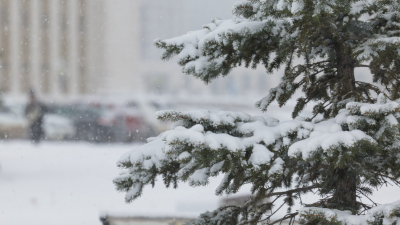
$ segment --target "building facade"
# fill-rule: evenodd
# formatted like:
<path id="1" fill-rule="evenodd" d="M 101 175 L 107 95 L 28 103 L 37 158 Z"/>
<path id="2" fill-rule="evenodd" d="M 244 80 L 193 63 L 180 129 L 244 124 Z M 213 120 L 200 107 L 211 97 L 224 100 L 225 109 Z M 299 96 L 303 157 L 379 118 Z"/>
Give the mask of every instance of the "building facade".
<path id="1" fill-rule="evenodd" d="M 191 30 L 199 30 L 203 24 L 210 22 L 213 17 L 230 18 L 232 4 L 237 0 L 220 0 L 216 2 L 212 0 L 117 0 L 0 0 L 0 92 L 13 95 L 26 95 L 27 91 L 32 88 L 40 95 L 46 97 L 65 97 L 101 94 L 187 94 L 239 95 L 265 92 L 270 82 L 263 69 L 255 71 L 239 68 L 226 78 L 219 79 L 207 86 L 190 76 L 185 76 L 175 61 L 164 62 L 160 58 L 162 51 L 156 48 L 152 42 L 157 38 L 169 38 L 181 35 Z"/>
<path id="2" fill-rule="evenodd" d="M 24 94 L 30 89 L 34 89 L 38 94 L 46 96 L 54 96 L 79 95 L 93 93 L 96 89 L 96 83 L 91 82 L 93 76 L 102 70 L 102 46 L 101 42 L 103 25 L 102 18 L 102 2 L 93 0 L 0 0 L 0 61 L 1 65 L 0 72 L 0 92 L 17 95 Z"/>

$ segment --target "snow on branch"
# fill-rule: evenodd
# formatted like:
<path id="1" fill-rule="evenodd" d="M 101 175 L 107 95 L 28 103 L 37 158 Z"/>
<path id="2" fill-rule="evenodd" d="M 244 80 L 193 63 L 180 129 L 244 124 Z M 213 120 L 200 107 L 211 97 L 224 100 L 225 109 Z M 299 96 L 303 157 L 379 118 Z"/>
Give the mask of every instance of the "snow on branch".
<path id="1" fill-rule="evenodd" d="M 300 155 L 305 161 L 312 157 L 321 150 L 329 154 L 324 157 L 329 157 L 330 151 L 346 151 L 343 149 L 351 149 L 361 143 L 375 146 L 381 137 L 387 137 L 397 130 L 399 114 L 399 103 L 387 100 L 381 95 L 381 100 L 378 104 L 350 103 L 334 118 L 317 123 L 296 120 L 281 122 L 275 119 L 265 119 L 261 117 L 252 117 L 244 113 L 228 112 L 211 112 L 204 110 L 179 112 L 175 111 L 164 111 L 157 113 L 159 119 L 175 121 L 172 129 L 161 134 L 157 137 L 149 139 L 148 143 L 122 156 L 118 163 L 120 167 L 126 169 L 114 182 L 127 192 L 127 201 L 132 200 L 140 195 L 142 189 L 146 184 L 153 183 L 158 175 L 165 176 L 164 180 L 175 183 L 180 180 L 187 181 L 194 186 L 207 184 L 209 176 L 216 176 L 220 173 L 225 173 L 226 178 L 219 187 L 228 192 L 234 191 L 237 187 L 230 183 L 239 178 L 234 176 L 241 171 L 250 171 L 262 173 L 269 177 L 284 173 L 290 161 L 290 157 L 295 158 Z M 251 175 L 243 173 L 239 183 L 251 180 Z M 369 129 L 379 123 L 382 128 L 373 134 Z M 398 141 L 391 144 L 398 145 Z M 170 168 L 172 163 L 174 167 Z"/>
<path id="2" fill-rule="evenodd" d="M 216 195 L 236 193 L 245 184 L 251 184 L 253 196 L 244 206 L 227 206 L 201 215 L 199 219 L 191 222 L 191 224 L 201 224 L 205 221 L 209 224 L 228 224 L 233 221 L 246 223 L 264 221 L 270 214 L 274 200 L 269 198 L 284 198 L 284 204 L 291 206 L 294 198 L 311 191 L 316 191 L 327 198 L 316 205 L 336 204 L 334 198 L 324 192 L 324 187 L 329 186 L 337 170 L 343 170 L 347 168 L 358 171 L 360 178 L 360 193 L 365 194 L 370 190 L 363 187 L 383 185 L 389 181 L 397 182 L 400 175 L 398 163 L 400 159 L 399 125 L 397 121 L 400 117 L 400 103 L 387 99 L 382 93 L 375 104 L 348 102 L 346 108 L 341 110 L 336 117 L 319 122 L 311 122 L 295 120 L 281 122 L 272 118 L 253 117 L 245 113 L 231 112 L 213 112 L 205 110 L 182 111 L 184 112 L 169 110 L 156 113 L 159 119 L 174 121 L 172 128 L 156 137 L 148 139 L 148 143 L 123 155 L 118 162 L 118 166 L 124 170 L 114 181 L 118 190 L 126 193 L 125 199 L 128 203 L 139 197 L 147 185 L 154 185 L 156 180 L 161 177 L 167 187 L 172 186 L 176 188 L 179 182 L 186 182 L 192 186 L 207 185 L 210 177 L 224 175 L 216 190 Z M 307 208 L 300 212 L 308 220 L 319 218 L 327 213 L 327 220 L 344 221 L 352 217 L 348 213 L 318 208 Z M 369 209 L 368 205 L 356 202 Z M 298 214 L 292 213 L 290 218 Z"/>
<path id="3" fill-rule="evenodd" d="M 214 19 L 211 23 L 204 26 L 202 30 L 194 31 L 178 37 L 162 40 L 154 40 L 157 47 L 165 49 L 162 59 L 170 59 L 173 55 L 178 55 L 178 62 L 182 67 L 184 73 L 191 74 L 207 82 L 221 75 L 227 75 L 231 69 L 242 64 L 244 60 L 248 66 L 252 60 L 254 55 L 240 54 L 240 52 L 256 50 L 248 48 L 255 45 L 250 36 L 257 35 L 262 36 L 265 42 L 271 44 L 265 47 L 270 52 L 275 48 L 274 44 L 277 38 L 279 39 L 284 32 L 286 27 L 290 24 L 290 20 L 281 18 L 271 17 L 265 18 L 261 20 L 255 20 L 236 17 L 229 20 Z M 263 62 L 268 64 L 268 59 Z"/>
<path id="4" fill-rule="evenodd" d="M 114 181 L 121 190 L 127 192 L 126 200 L 130 201 L 140 196 L 143 186 L 153 182 L 156 176 L 166 170 L 170 163 L 176 162 L 180 164 L 169 177 L 178 180 L 187 181 L 194 186 L 207 184 L 209 177 L 218 175 L 221 171 L 227 174 L 226 180 L 219 185 L 228 192 L 236 187 L 229 187 L 236 173 L 228 173 L 233 169 L 254 167 L 261 169 L 269 168 L 269 175 L 283 172 L 284 162 L 276 153 L 280 145 L 289 145 L 292 141 L 307 137 L 313 127 L 311 123 L 300 121 L 292 121 L 279 123 L 276 119 L 266 119 L 259 117 L 252 117 L 244 113 L 224 112 L 213 113 L 203 110 L 182 112 L 170 111 L 158 112 L 159 119 L 169 119 L 175 122 L 174 128 L 161 134 L 157 137 L 149 139 L 149 143 L 122 156 L 117 164 L 126 170 Z M 223 134 L 216 130 L 222 127 L 226 130 Z M 208 152 L 210 155 L 205 155 L 201 152 Z M 178 126 L 185 123 L 187 126 Z"/>
<path id="5" fill-rule="evenodd" d="M 353 215 L 351 211 L 344 211 L 332 209 L 324 208 L 306 207 L 299 210 L 300 217 L 309 221 L 320 221 L 329 222 L 335 224 L 361 225 L 374 224 L 391 225 L 400 223 L 400 200 L 395 202 L 376 206 L 366 211 L 365 215 Z"/>

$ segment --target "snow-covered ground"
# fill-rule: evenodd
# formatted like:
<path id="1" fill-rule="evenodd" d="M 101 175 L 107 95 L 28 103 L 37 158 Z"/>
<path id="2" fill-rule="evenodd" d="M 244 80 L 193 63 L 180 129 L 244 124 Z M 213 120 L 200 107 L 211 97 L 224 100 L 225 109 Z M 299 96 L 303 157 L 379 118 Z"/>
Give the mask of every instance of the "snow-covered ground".
<path id="1" fill-rule="evenodd" d="M 217 180 L 212 180 L 209 186 L 202 188 L 192 188 L 186 185 L 181 185 L 178 190 L 164 188 L 160 180 L 154 189 L 146 188 L 142 197 L 129 205 L 124 202 L 124 194 L 116 191 L 111 180 L 118 175 L 119 170 L 116 166 L 117 159 L 127 151 L 135 147 L 134 145 L 91 145 L 83 143 L 67 143 L 47 142 L 36 145 L 26 142 L 0 142 L 0 224 L 15 225 L 29 224 L 34 225 L 64 225 L 79 224 L 100 225 L 99 214 L 106 212 L 116 214 L 143 216 L 177 216 L 196 217 L 200 212 L 213 209 L 217 206 L 220 198 L 214 195 L 214 190 L 218 184 Z"/>
<path id="2" fill-rule="evenodd" d="M 216 208 L 221 198 L 214 195 L 214 191 L 218 184 L 219 178 L 213 179 L 207 187 L 192 188 L 187 185 L 181 184 L 177 190 L 164 188 L 160 180 L 154 189 L 146 188 L 142 197 L 130 204 L 124 203 L 124 194 L 116 192 L 112 180 L 119 173 L 116 162 L 123 153 L 135 147 L 135 145 L 94 145 L 83 143 L 68 143 L 46 142 L 39 145 L 33 145 L 28 142 L 0 142 L 0 224 L 15 225 L 29 224 L 34 225 L 66 225 L 77 224 L 100 225 L 99 215 L 105 212 L 116 214 L 140 216 L 163 216 L 196 217 L 199 213 Z M 400 187 L 388 187 L 375 194 L 373 199 L 380 203 L 389 203 L 400 199 Z M 303 202 L 313 202 L 316 197 L 310 196 L 303 198 Z M 249 188 L 243 188 L 242 193 L 248 193 Z"/>

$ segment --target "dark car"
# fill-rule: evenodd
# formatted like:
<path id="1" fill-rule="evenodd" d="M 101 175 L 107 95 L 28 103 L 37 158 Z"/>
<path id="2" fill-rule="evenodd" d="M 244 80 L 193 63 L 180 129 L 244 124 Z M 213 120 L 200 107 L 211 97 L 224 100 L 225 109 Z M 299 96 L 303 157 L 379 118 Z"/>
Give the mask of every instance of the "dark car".
<path id="1" fill-rule="evenodd" d="M 49 109 L 52 113 L 64 116 L 72 120 L 76 129 L 76 134 L 74 138 L 75 140 L 79 140 L 99 142 L 106 142 L 115 141 L 115 129 L 114 124 L 115 122 L 112 115 L 108 115 L 106 111 L 100 108 L 92 107 L 84 105 L 78 104 L 73 104 L 69 105 L 50 105 Z"/>
<path id="2" fill-rule="evenodd" d="M 142 114 L 133 111 L 128 109 L 121 109 L 116 111 L 115 118 L 114 130 L 116 135 L 115 136 L 116 140 L 120 142 L 144 141 L 149 137 L 154 136 L 155 134 L 154 130 L 151 125 L 146 122 Z"/>

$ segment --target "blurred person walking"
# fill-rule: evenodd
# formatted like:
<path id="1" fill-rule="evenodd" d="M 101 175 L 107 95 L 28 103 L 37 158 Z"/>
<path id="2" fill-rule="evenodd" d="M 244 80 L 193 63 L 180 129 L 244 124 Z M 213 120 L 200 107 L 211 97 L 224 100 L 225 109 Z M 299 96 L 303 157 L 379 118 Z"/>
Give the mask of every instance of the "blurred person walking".
<path id="1" fill-rule="evenodd" d="M 29 126 L 29 136 L 32 142 L 35 143 L 39 143 L 39 141 L 43 138 L 44 134 L 43 125 L 43 119 L 44 115 L 47 111 L 45 106 L 38 101 L 36 97 L 35 92 L 31 89 L 29 92 L 29 101 L 25 108 L 25 113 L 27 120 L 28 118 Z"/>

